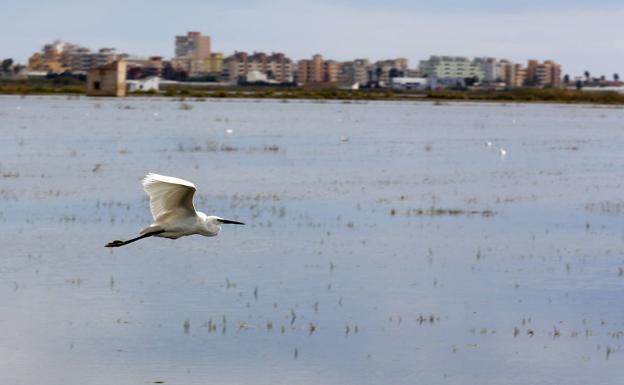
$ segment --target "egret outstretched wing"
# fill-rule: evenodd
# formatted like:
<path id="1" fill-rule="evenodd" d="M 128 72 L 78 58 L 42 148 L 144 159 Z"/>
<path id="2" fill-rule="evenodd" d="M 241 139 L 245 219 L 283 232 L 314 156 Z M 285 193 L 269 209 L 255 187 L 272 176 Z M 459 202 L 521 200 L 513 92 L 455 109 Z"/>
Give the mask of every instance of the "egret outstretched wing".
<path id="1" fill-rule="evenodd" d="M 155 222 L 160 224 L 167 222 L 171 219 L 176 218 L 176 219 L 191 216 L 195 216 L 196 212 L 193 203 L 193 198 L 196 188 L 193 183 L 182 179 L 151 173 L 147 174 L 142 183 L 145 191 L 150 196 L 150 209 Z"/>

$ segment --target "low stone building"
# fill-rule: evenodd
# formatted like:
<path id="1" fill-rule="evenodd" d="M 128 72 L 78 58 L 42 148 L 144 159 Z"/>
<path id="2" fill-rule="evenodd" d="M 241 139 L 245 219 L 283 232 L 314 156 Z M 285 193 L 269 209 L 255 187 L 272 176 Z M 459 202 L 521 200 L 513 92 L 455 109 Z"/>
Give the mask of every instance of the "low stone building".
<path id="1" fill-rule="evenodd" d="M 118 60 L 106 65 L 87 71 L 87 96 L 114 96 L 121 97 L 126 95 L 126 63 L 122 60 Z"/>

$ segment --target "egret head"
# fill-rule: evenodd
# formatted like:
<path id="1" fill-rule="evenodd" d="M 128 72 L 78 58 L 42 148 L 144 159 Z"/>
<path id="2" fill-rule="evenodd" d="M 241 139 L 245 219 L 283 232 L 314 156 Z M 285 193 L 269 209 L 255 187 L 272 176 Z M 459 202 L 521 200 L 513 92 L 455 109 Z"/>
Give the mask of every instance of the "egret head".
<path id="1" fill-rule="evenodd" d="M 198 216 L 200 217 L 203 222 L 203 227 L 200 234 L 207 236 L 215 236 L 220 232 L 222 224 L 233 224 L 244 225 L 244 223 L 236 221 L 228 220 L 220 217 L 214 216 L 208 216 L 204 213 L 198 212 Z"/>

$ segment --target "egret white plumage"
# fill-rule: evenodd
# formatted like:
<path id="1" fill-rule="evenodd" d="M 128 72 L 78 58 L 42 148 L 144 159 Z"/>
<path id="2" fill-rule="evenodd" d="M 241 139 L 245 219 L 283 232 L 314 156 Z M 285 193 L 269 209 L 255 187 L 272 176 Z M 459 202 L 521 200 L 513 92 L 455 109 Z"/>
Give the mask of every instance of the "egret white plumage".
<path id="1" fill-rule="evenodd" d="M 126 241 L 116 240 L 108 243 L 105 247 L 120 247 L 144 238 L 153 236 L 174 239 L 195 234 L 211 237 L 219 234 L 222 224 L 231 224 L 244 225 L 244 223 L 226 219 L 216 216 L 209 216 L 202 212 L 196 211 L 192 201 L 196 188 L 194 184 L 183 179 L 152 173 L 148 173 L 142 181 L 144 191 L 150 196 L 150 210 L 154 219 L 154 223 L 140 231 L 140 236 Z"/>

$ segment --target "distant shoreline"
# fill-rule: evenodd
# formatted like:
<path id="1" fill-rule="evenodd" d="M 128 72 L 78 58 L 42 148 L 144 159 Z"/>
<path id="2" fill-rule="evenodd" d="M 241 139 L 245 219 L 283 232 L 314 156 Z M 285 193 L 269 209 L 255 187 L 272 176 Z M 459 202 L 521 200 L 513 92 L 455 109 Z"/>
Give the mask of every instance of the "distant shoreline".
<path id="1" fill-rule="evenodd" d="M 482 90 L 468 90 L 404 91 L 384 89 L 349 90 L 326 88 L 317 89 L 313 88 L 275 88 L 257 87 L 215 88 L 199 89 L 187 87 L 173 87 L 161 92 L 145 92 L 129 94 L 128 98 L 154 96 L 158 97 L 189 98 L 200 100 L 205 99 L 237 99 L 309 100 L 362 101 L 420 101 L 443 102 L 448 101 L 459 102 L 463 101 L 474 102 L 530 103 L 535 102 L 546 103 L 624 105 L 624 94 L 610 91 L 585 91 L 557 89 L 545 89 L 523 88 L 502 91 Z M 81 84 L 38 84 L 0 83 L 0 95 L 66 95 L 85 96 L 85 87 Z"/>

